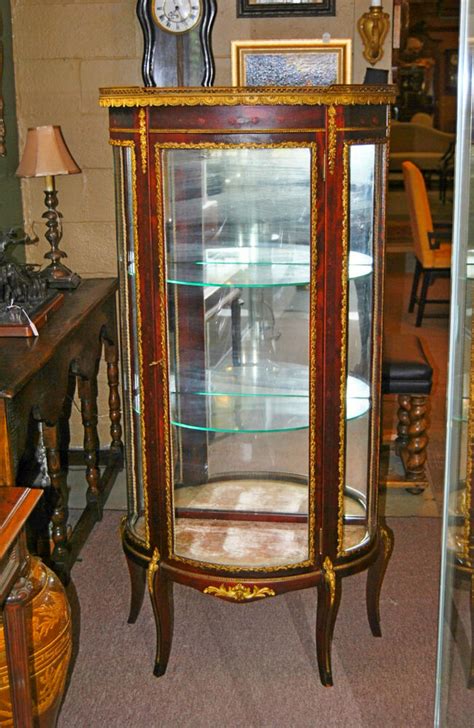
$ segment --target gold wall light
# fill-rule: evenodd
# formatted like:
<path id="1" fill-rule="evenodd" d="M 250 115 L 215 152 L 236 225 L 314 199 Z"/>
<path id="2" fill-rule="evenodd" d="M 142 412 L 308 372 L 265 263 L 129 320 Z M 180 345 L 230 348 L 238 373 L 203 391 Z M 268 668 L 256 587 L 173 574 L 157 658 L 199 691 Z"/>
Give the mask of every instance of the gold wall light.
<path id="1" fill-rule="evenodd" d="M 357 24 L 364 46 L 363 56 L 371 65 L 375 65 L 383 56 L 383 44 L 390 26 L 389 14 L 384 12 L 382 6 L 382 0 L 372 0 L 369 10 L 362 15 Z"/>

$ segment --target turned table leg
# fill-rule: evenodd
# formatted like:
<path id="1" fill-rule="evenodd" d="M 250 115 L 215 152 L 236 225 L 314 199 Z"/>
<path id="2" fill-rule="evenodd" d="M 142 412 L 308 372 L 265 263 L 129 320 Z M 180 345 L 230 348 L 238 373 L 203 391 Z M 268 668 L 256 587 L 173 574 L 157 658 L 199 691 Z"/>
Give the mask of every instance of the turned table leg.
<path id="1" fill-rule="evenodd" d="M 69 557 L 69 551 L 67 541 L 67 488 L 61 469 L 58 428 L 57 424 L 51 425 L 43 423 L 43 433 L 49 476 L 52 488 L 53 498 L 53 510 L 51 518 L 52 526 L 52 538 L 54 546 L 52 555 L 52 559 L 55 569 L 64 583 L 68 583 L 70 570 Z"/>
<path id="2" fill-rule="evenodd" d="M 78 391 L 81 404 L 81 410 L 82 422 L 84 430 L 84 458 L 86 466 L 86 478 L 88 485 L 87 496 L 87 503 L 97 509 L 97 516 L 100 520 L 102 516 L 101 500 L 100 493 L 100 471 L 98 465 L 98 456 L 99 442 L 97 430 L 97 406 L 95 386 L 91 379 L 78 378 Z"/>
<path id="3" fill-rule="evenodd" d="M 427 395 L 399 395 L 398 425 L 397 429 L 398 435 L 396 442 L 398 452 L 402 458 L 406 474 L 406 480 L 414 483 L 426 481 L 425 466 L 427 455 L 427 447 L 429 440 L 427 433 L 428 426 L 427 411 Z"/>
<path id="4" fill-rule="evenodd" d="M 398 419 L 397 428 L 397 434 L 396 443 L 397 451 L 400 452 L 402 448 L 406 446 L 408 442 L 408 431 L 410 422 L 409 413 L 411 406 L 411 395 L 400 394 L 398 397 L 399 408 L 397 412 Z"/>
<path id="5" fill-rule="evenodd" d="M 107 375 L 109 390 L 109 401 L 108 399 L 109 408 L 111 443 L 111 449 L 122 451 L 123 447 L 122 438 L 121 415 L 119 388 L 119 376 L 117 346 L 104 338 L 104 346 L 105 358 L 107 365 Z"/>

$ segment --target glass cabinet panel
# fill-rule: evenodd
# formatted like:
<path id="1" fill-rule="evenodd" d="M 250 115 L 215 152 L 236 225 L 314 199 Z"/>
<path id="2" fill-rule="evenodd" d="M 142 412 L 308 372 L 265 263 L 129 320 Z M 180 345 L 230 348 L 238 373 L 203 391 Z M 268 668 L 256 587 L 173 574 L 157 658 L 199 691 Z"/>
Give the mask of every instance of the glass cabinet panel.
<path id="1" fill-rule="evenodd" d="M 367 513 L 368 485 L 370 481 L 369 465 L 371 402 L 371 371 L 373 291 L 373 268 L 376 146 L 372 144 L 349 145 L 349 236 L 347 296 L 347 318 L 348 338 L 347 361 L 346 402 L 344 515 L 344 549 L 356 547 L 366 539 L 368 524 Z"/>
<path id="2" fill-rule="evenodd" d="M 124 394 L 123 402 L 126 451 L 124 460 L 127 471 L 128 526 L 141 539 L 145 539 L 146 526 L 144 516 L 145 507 L 144 500 L 142 455 L 141 408 L 140 370 L 137 345 L 134 339 L 137 328 L 137 318 L 138 314 L 135 260 L 136 230 L 135 168 L 136 162 L 133 149 L 129 146 L 114 147 L 114 165 L 117 229 L 117 246 L 119 262 L 119 273 L 120 295 L 128 315 L 120 317 L 121 333 L 122 378 Z"/>
<path id="3" fill-rule="evenodd" d="M 472 107 L 474 7 L 471 1 L 461 4 L 457 133 L 456 138 L 455 182 L 451 286 L 451 313 L 447 397 L 447 414 L 446 451 L 442 554 L 435 715 L 435 727 L 453 727 L 471 725 L 474 709 L 474 503 L 472 492 L 473 483 L 474 433 L 474 350 L 473 346 L 474 240 L 474 160 Z"/>
<path id="4" fill-rule="evenodd" d="M 298 563 L 308 558 L 309 302 L 311 221 L 310 208 L 312 151 L 308 148 L 264 147 L 164 149 L 165 195 L 171 421 L 174 455 L 175 552 L 179 555 L 197 560 L 250 567 Z"/>

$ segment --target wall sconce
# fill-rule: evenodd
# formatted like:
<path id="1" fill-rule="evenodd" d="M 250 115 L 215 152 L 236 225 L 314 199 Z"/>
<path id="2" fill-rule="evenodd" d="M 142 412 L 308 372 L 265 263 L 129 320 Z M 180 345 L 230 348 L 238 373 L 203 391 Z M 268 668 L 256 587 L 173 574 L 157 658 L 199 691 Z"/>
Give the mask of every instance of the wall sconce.
<path id="1" fill-rule="evenodd" d="M 371 65 L 375 65 L 383 56 L 383 44 L 390 26 L 389 14 L 384 12 L 382 8 L 382 0 L 372 0 L 368 11 L 362 15 L 357 24 L 358 29 L 364 44 L 364 49 L 363 56 Z"/>
<path id="2" fill-rule="evenodd" d="M 81 173 L 80 169 L 72 157 L 62 135 L 60 127 L 51 125 L 28 129 L 25 147 L 16 175 L 22 177 L 45 177 L 45 205 L 47 210 L 42 216 L 46 221 L 47 230 L 45 236 L 52 248 L 43 256 L 50 260 L 50 264 L 41 271 L 41 276 L 47 280 L 50 287 L 55 288 L 76 288 L 81 280 L 78 274 L 73 272 L 61 262 L 61 258 L 68 257 L 66 253 L 59 248 L 59 244 L 62 237 L 62 215 L 57 209 L 58 201 L 54 177 L 58 175 L 74 174 Z"/>

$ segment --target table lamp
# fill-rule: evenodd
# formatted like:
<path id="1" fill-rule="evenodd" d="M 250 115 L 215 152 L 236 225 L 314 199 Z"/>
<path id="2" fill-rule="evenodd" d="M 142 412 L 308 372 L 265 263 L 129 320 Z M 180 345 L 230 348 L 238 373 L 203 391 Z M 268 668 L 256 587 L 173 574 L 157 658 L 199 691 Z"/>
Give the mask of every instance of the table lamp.
<path id="1" fill-rule="evenodd" d="M 47 280 L 49 285 L 54 288 L 76 288 L 80 282 L 80 276 L 61 263 L 61 259 L 67 257 L 66 253 L 59 249 L 59 243 L 62 237 L 62 215 L 57 209 L 58 201 L 54 178 L 57 175 L 74 174 L 81 173 L 80 169 L 72 157 L 63 138 L 60 127 L 48 125 L 28 129 L 24 152 L 16 173 L 20 177 L 45 177 L 45 203 L 47 210 L 42 216 L 46 221 L 47 229 L 45 235 L 52 249 L 43 256 L 50 260 L 50 264 L 40 273 Z"/>

